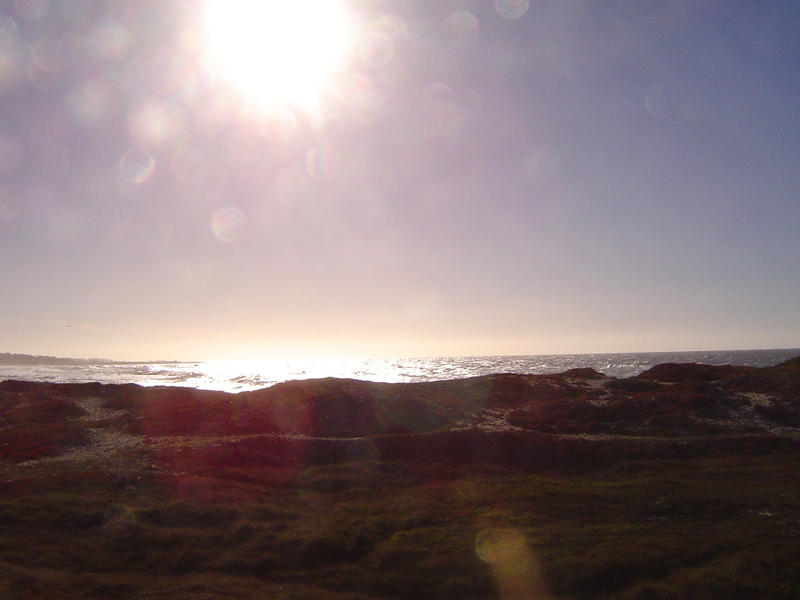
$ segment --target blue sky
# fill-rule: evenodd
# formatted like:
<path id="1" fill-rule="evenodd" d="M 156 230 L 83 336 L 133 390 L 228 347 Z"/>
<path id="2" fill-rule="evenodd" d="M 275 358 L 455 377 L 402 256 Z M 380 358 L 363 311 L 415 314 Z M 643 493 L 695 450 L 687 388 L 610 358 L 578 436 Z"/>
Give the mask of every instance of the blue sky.
<path id="1" fill-rule="evenodd" d="M 327 89 L 335 97 L 324 119 L 293 105 L 277 115 L 244 110 L 222 74 L 210 72 L 197 28 L 203 2 L 170 2 L 0 1 L 0 205 L 0 337 L 4 351 L 118 358 L 229 358 L 274 355 L 387 355 L 504 354 L 780 347 L 800 347 L 800 3 L 546 0 L 520 1 L 351 2 L 353 53 Z"/>

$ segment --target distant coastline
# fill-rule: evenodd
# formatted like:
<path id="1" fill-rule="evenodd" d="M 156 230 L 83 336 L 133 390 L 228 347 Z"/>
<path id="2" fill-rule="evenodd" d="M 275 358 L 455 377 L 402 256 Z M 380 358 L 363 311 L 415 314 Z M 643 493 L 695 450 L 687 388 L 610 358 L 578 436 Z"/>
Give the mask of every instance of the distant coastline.
<path id="1" fill-rule="evenodd" d="M 96 357 L 86 358 L 80 358 L 60 357 L 45 355 L 35 355 L 16 353 L 0 352 L 0 365 L 17 366 L 56 365 L 85 365 L 108 364 L 176 364 L 181 361 L 121 361 Z"/>
<path id="2" fill-rule="evenodd" d="M 415 357 L 399 357 L 389 360 L 432 360 L 444 358 L 461 358 L 465 359 L 482 358 L 504 358 L 511 359 L 537 356 L 558 357 L 556 356 L 589 357 L 618 356 L 679 355 L 727 354 L 751 352 L 800 352 L 800 346 L 796 347 L 702 350 L 654 351 L 630 352 L 598 352 L 576 353 L 538 354 L 480 355 Z M 0 365 L 14 366 L 35 365 L 79 365 L 112 364 L 124 365 L 139 364 L 178 364 L 218 362 L 203 360 L 119 360 L 97 357 L 79 358 L 4 352 L 0 352 Z"/>
<path id="3" fill-rule="evenodd" d="M 85 359 L 67 358 L 43 355 L 34 355 L 14 353 L 0 353 L 0 364 L 5 365 L 78 365 L 93 364 L 101 362 L 114 362 L 98 358 L 89 358 Z"/>

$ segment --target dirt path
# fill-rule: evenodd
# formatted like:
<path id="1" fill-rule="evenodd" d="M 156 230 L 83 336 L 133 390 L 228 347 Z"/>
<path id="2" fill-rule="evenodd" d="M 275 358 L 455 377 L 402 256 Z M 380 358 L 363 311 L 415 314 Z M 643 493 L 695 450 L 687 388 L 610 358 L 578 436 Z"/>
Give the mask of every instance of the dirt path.
<path id="1" fill-rule="evenodd" d="M 87 413 L 77 420 L 87 425 L 88 442 L 84 445 L 75 447 L 57 456 L 43 458 L 25 462 L 20 464 L 28 465 L 52 462 L 99 462 L 120 461 L 120 452 L 141 451 L 147 447 L 143 436 L 126 433 L 112 429 L 96 426 L 107 420 L 124 416 L 129 413 L 124 410 L 114 410 L 106 408 L 103 404 L 105 400 L 95 397 L 77 398 L 75 403 Z"/>

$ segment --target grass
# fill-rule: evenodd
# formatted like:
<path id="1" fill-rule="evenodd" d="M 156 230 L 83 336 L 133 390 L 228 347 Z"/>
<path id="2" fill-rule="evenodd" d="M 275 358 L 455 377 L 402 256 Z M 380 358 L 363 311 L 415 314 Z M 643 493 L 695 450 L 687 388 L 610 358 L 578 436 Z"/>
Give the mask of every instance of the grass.
<path id="1" fill-rule="evenodd" d="M 508 530 L 522 536 L 555 598 L 793 597 L 800 588 L 800 576 L 794 568 L 800 558 L 800 490 L 785 483 L 800 465 L 796 453 L 770 455 L 640 461 L 569 475 L 554 471 L 537 474 L 489 465 L 419 465 L 370 461 L 309 467 L 298 473 L 291 486 L 240 485 L 220 494 L 174 495 L 175 481 L 154 475 L 122 488 L 112 474 L 82 473 L 54 463 L 27 477 L 72 481 L 70 486 L 6 487 L 0 494 L 0 593 L 6 598 L 89 598 L 250 597 L 347 598 L 351 597 L 414 598 L 427 595 L 448 598 L 495 598 L 498 592 L 492 569 L 476 552 L 476 540 L 483 531 Z M 22 468 L 3 466 L 4 480 L 23 477 Z"/>
<path id="2" fill-rule="evenodd" d="M 0 382 L 0 599 L 285 599 L 540 598 L 600 599 L 717 598 L 796 598 L 800 591 L 800 487 L 795 484 L 800 462 L 798 439 L 706 425 L 685 415 L 724 415 L 744 398 L 732 393 L 762 372 L 735 371 L 732 385 L 720 387 L 708 369 L 682 369 L 672 366 L 638 379 L 609 384 L 614 394 L 605 404 L 592 401 L 595 388 L 578 389 L 555 377 L 494 376 L 433 385 L 386 386 L 334 380 L 292 383 L 275 390 L 234 397 L 194 391 L 105 386 L 61 386 Z M 477 427 L 442 429 L 439 423 L 472 413 L 490 402 L 528 430 L 485 431 Z M 769 381 L 777 400 L 771 406 L 785 428 L 796 416 L 796 376 L 778 369 Z M 118 422 L 84 419 L 82 396 L 102 400 L 105 408 L 129 411 Z M 104 454 L 95 442 L 121 429 L 142 434 L 142 443 Z M 303 433 L 305 427 L 345 436 L 341 439 L 266 434 L 269 430 Z M 614 436 L 550 435 L 554 432 L 622 433 Z M 336 411 L 337 407 L 365 408 L 353 430 L 353 410 Z M 69 460 L 47 458 L 85 446 Z M 405 393 L 414 395 L 416 404 L 402 405 Z"/>

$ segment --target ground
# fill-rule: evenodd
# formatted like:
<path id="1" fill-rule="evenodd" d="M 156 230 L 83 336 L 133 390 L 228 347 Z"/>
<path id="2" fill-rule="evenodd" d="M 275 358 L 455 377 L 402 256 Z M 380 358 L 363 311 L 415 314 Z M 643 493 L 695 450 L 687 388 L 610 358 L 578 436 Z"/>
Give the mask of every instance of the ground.
<path id="1" fill-rule="evenodd" d="M 333 379 L 289 383 L 238 395 L 173 388 L 0 382 L 0 598 L 21 598 L 461 598 L 795 598 L 800 592 L 800 485 L 800 364 L 797 359 L 770 369 L 663 364 L 633 379 L 614 379 L 586 369 L 548 376 L 502 375 L 427 384 L 379 384 Z"/>

